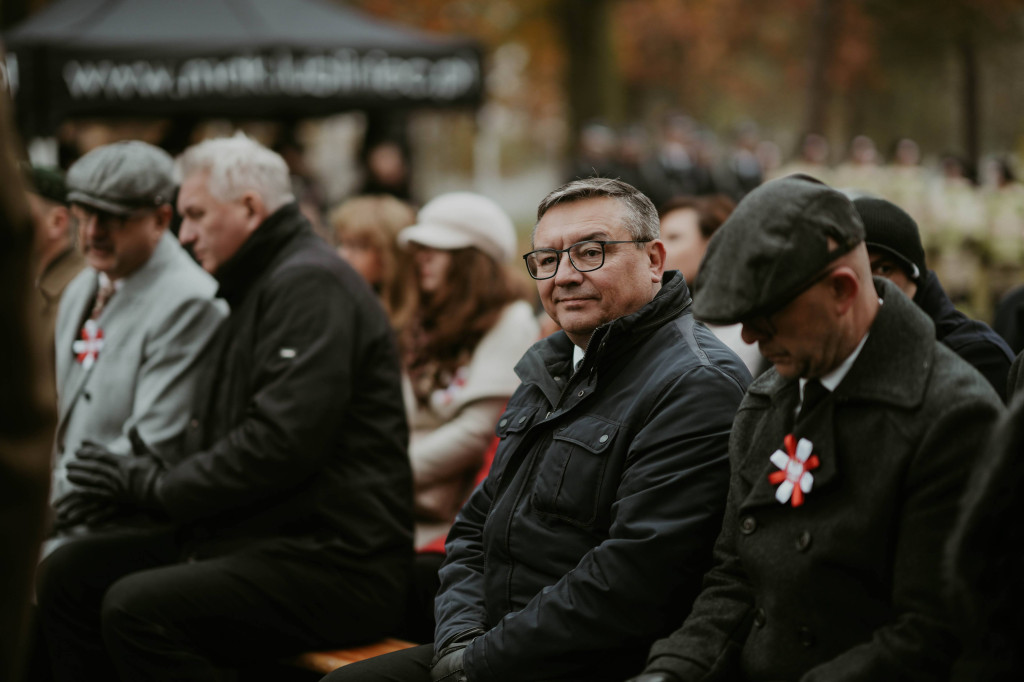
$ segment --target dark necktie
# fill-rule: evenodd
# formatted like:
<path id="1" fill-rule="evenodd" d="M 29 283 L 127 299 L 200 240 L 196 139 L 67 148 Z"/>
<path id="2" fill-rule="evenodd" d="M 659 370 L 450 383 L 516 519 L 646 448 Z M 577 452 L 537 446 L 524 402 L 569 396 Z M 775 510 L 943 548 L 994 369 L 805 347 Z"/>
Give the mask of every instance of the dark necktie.
<path id="1" fill-rule="evenodd" d="M 90 315 L 90 319 L 95 320 L 99 318 L 103 310 L 116 290 L 113 282 L 105 279 L 100 281 L 97 292 L 93 308 Z"/>
<path id="2" fill-rule="evenodd" d="M 805 383 L 803 393 L 803 400 L 798 414 L 796 420 L 798 424 L 804 419 L 805 415 L 809 415 L 817 404 L 831 392 L 823 386 L 819 380 L 815 379 L 811 379 Z"/>

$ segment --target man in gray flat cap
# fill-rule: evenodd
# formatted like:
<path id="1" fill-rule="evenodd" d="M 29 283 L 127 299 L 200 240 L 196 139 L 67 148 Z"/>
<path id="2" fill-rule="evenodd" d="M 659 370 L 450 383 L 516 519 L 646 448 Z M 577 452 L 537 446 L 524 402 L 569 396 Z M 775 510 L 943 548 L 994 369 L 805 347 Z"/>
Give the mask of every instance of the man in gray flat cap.
<path id="1" fill-rule="evenodd" d="M 861 220 L 848 198 L 809 177 L 792 176 L 765 184 L 748 195 L 711 241 L 697 283 L 696 317 L 715 323 L 742 323 L 744 340 L 755 341 L 774 367 L 752 383 L 737 414 L 730 443 L 731 481 L 724 523 L 715 548 L 715 565 L 705 577 L 703 590 L 681 628 L 652 647 L 646 670 L 636 681 L 919 680 L 945 680 L 958 647 L 943 599 L 941 558 L 977 448 L 1002 412 L 1001 401 L 984 378 L 936 339 L 932 321 L 888 280 L 872 277 Z"/>
<path id="2" fill-rule="evenodd" d="M 171 456 L 172 444 L 184 433 L 197 374 L 197 360 L 225 316 L 226 308 L 214 302 L 216 283 L 182 249 L 167 229 L 172 218 L 173 160 L 165 151 L 141 141 L 126 141 L 101 147 L 88 153 L 70 167 L 67 177 L 69 209 L 78 222 L 80 243 L 88 266 L 69 284 L 60 304 L 55 335 L 59 420 L 56 434 L 52 496 L 57 510 L 55 535 L 68 536 L 110 520 L 115 507 L 77 491 L 67 479 L 66 466 L 81 448 L 105 450 L 124 457 L 133 454 L 129 434 L 133 430 L 159 456 Z"/>

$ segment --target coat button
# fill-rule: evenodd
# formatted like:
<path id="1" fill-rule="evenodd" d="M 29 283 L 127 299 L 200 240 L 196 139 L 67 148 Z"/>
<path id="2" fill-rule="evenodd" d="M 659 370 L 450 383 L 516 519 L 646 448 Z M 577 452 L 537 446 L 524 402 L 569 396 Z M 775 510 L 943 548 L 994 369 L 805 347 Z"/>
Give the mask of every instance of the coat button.
<path id="1" fill-rule="evenodd" d="M 606 433 L 599 438 L 599 443 L 604 443 L 608 441 L 609 437 Z"/>
<path id="2" fill-rule="evenodd" d="M 814 635 L 808 627 L 802 625 L 798 631 L 799 640 L 802 646 L 808 648 L 813 647 L 816 641 Z"/>
<path id="3" fill-rule="evenodd" d="M 585 392 L 585 390 L 580 390 L 577 395 L 580 397 L 584 396 Z"/>
<path id="4" fill-rule="evenodd" d="M 522 416 L 518 421 L 520 424 L 526 421 L 527 417 L 526 416 Z"/>
<path id="5" fill-rule="evenodd" d="M 798 537 L 795 542 L 796 549 L 801 552 L 806 552 L 810 547 L 812 543 L 812 537 L 809 531 L 804 530 Z"/>
<path id="6" fill-rule="evenodd" d="M 499 427 L 503 427 L 507 425 L 508 421 L 507 419 L 502 419 L 499 423 Z"/>
<path id="7" fill-rule="evenodd" d="M 761 628 L 765 626 L 766 620 L 766 616 L 765 611 L 761 608 L 757 608 L 754 614 L 754 618 L 753 622 L 756 627 Z"/>
<path id="8" fill-rule="evenodd" d="M 87 401 L 91 401 L 91 393 L 87 391 L 86 391 L 84 392 L 83 393 L 83 398 Z"/>
<path id="9" fill-rule="evenodd" d="M 740 527 L 742 533 L 747 535 L 751 534 L 755 531 L 757 527 L 757 523 L 755 518 L 751 516 L 746 516 L 741 520 Z"/>

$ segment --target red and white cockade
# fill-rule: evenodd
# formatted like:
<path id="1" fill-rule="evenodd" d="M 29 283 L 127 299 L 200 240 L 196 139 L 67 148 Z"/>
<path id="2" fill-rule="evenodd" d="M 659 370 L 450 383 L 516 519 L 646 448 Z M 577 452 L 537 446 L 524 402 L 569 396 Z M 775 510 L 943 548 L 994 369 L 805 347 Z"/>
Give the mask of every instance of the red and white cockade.
<path id="1" fill-rule="evenodd" d="M 89 319 L 85 323 L 81 331 L 81 338 L 73 342 L 72 349 L 76 356 L 76 361 L 80 363 L 84 369 L 89 369 L 97 359 L 104 342 L 102 330 L 94 319 Z"/>
<path id="2" fill-rule="evenodd" d="M 809 473 L 820 465 L 819 457 L 813 453 L 813 444 L 806 437 L 797 441 L 791 433 L 784 437 L 785 452 L 779 448 L 770 457 L 771 462 L 781 470 L 769 474 L 769 482 L 779 486 L 774 497 L 782 504 L 791 503 L 794 508 L 803 505 L 805 494 L 810 492 L 813 486 L 813 474 Z"/>

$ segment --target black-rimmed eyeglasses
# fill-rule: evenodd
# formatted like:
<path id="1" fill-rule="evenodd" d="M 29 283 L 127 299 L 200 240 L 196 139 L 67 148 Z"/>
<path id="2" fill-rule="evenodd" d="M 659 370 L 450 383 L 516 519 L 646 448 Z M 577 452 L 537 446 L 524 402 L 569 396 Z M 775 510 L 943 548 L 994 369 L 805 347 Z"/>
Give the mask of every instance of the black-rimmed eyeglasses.
<path id="1" fill-rule="evenodd" d="M 532 278 L 538 280 L 548 279 L 556 275 L 561 259 L 561 253 L 568 253 L 570 262 L 575 269 L 580 272 L 591 272 L 604 266 L 606 246 L 612 244 L 637 244 L 646 243 L 652 240 L 588 240 L 575 243 L 565 249 L 540 249 L 529 252 L 523 256 L 528 271 Z"/>

